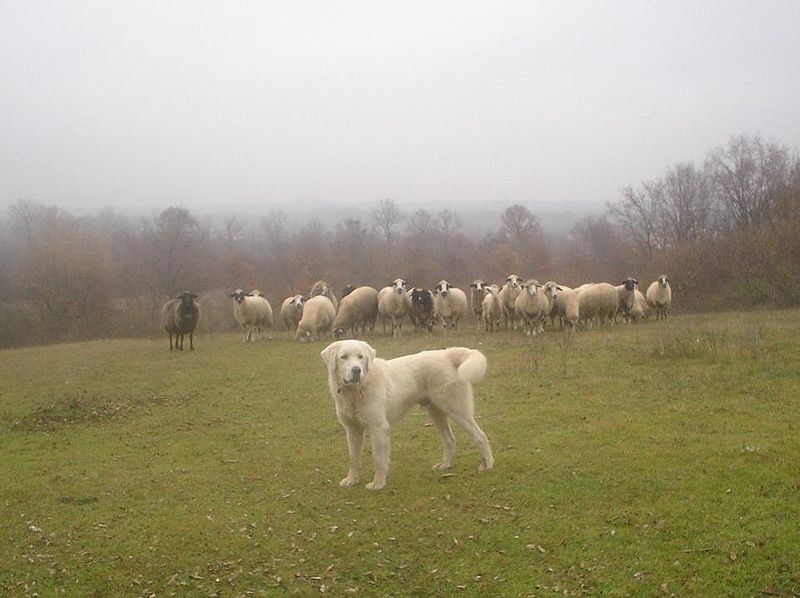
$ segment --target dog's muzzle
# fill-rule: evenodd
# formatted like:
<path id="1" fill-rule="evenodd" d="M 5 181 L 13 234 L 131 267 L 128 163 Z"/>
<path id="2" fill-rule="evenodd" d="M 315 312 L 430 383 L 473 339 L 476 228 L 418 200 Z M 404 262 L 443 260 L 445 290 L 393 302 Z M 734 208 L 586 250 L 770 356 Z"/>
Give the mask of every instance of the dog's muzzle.
<path id="1" fill-rule="evenodd" d="M 349 378 L 345 377 L 344 382 L 350 384 L 355 384 L 360 383 L 362 376 L 362 370 L 360 366 L 353 366 L 348 373 L 349 373 Z"/>

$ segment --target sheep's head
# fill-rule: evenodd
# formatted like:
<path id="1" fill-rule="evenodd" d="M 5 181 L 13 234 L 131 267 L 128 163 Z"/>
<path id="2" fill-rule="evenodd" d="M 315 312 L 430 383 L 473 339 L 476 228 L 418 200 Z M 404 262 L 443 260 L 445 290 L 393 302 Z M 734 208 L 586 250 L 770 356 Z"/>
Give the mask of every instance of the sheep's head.
<path id="1" fill-rule="evenodd" d="M 290 299 L 289 304 L 290 305 L 296 308 L 300 308 L 304 305 L 304 300 L 302 295 L 295 295 Z"/>
<path id="2" fill-rule="evenodd" d="M 529 295 L 534 296 L 538 294 L 538 290 L 543 286 L 535 279 L 531 279 L 519 285 L 521 289 L 529 294 Z"/>
<path id="3" fill-rule="evenodd" d="M 392 285 L 393 291 L 399 294 L 405 293 L 407 289 L 407 284 L 405 280 L 398 278 L 393 281 Z"/>
<path id="4" fill-rule="evenodd" d="M 342 289 L 341 294 L 342 298 L 343 298 L 349 294 L 354 290 L 355 290 L 356 286 L 352 284 L 348 284 Z"/>
<path id="5" fill-rule="evenodd" d="M 485 282 L 481 279 L 477 279 L 471 283 L 470 287 L 475 290 L 479 291 L 483 290 L 486 286 Z"/>
<path id="6" fill-rule="evenodd" d="M 240 304 L 244 302 L 247 295 L 242 289 L 237 289 L 230 294 L 230 295 L 236 302 Z"/>
<path id="7" fill-rule="evenodd" d="M 428 306 L 432 304 L 431 295 L 431 291 L 427 289 L 421 288 L 413 288 L 411 292 L 411 298 L 412 304 L 417 305 L 423 305 Z"/>
<path id="8" fill-rule="evenodd" d="M 630 277 L 623 280 L 620 284 L 624 285 L 627 291 L 634 291 L 639 283 L 637 279 Z"/>
<path id="9" fill-rule="evenodd" d="M 446 297 L 449 293 L 451 287 L 450 283 L 445 280 L 441 280 L 437 285 L 434 290 L 434 294 L 439 295 Z"/>
<path id="10" fill-rule="evenodd" d="M 556 298 L 559 292 L 563 290 L 558 284 L 553 281 L 549 281 L 544 285 L 545 293 L 553 299 L 557 299 Z"/>
<path id="11" fill-rule="evenodd" d="M 515 274 L 509 274 L 506 280 L 506 285 L 512 288 L 519 288 L 522 286 L 519 282 L 519 276 Z"/>
<path id="12" fill-rule="evenodd" d="M 177 297 L 181 302 L 183 306 L 193 306 L 193 300 L 198 296 L 188 291 L 184 291 L 177 296 Z"/>
<path id="13" fill-rule="evenodd" d="M 658 277 L 658 281 L 659 285 L 665 288 L 670 285 L 669 284 L 669 279 L 667 275 L 663 274 Z"/>

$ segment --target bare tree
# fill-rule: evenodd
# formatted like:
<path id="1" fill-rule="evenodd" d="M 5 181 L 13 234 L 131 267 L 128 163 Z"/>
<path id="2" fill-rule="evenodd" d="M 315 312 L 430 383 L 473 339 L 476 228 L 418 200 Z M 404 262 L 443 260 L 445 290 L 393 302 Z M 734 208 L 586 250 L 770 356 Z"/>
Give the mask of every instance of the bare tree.
<path id="1" fill-rule="evenodd" d="M 389 197 L 378 202 L 370 211 L 370 222 L 382 232 L 387 248 L 392 247 L 395 228 L 401 223 L 404 217 L 396 202 Z"/>
<path id="2" fill-rule="evenodd" d="M 672 245 L 694 240 L 707 231 L 710 224 L 711 202 L 710 191 L 706 176 L 691 163 L 679 164 L 668 170 L 662 182 L 657 185 L 658 213 L 663 222 L 662 228 Z"/>
<path id="3" fill-rule="evenodd" d="M 662 193 L 659 183 L 643 183 L 641 188 L 637 190 L 630 186 L 624 187 L 621 192 L 624 198 L 619 202 L 607 204 L 607 212 L 611 219 L 619 225 L 627 238 L 631 240 L 640 254 L 647 258 L 651 258 L 655 252 L 663 247 L 663 240 L 662 227 L 659 218 L 659 211 Z"/>
<path id="4" fill-rule="evenodd" d="M 726 147 L 718 147 L 711 152 L 707 160 L 707 168 L 720 209 L 720 221 L 723 228 L 757 226 L 772 219 L 775 206 L 790 184 L 793 162 L 786 147 L 778 144 L 765 142 L 757 135 L 741 135 L 732 138 Z"/>
<path id="5" fill-rule="evenodd" d="M 438 212 L 437 217 L 436 228 L 441 234 L 442 247 L 444 255 L 447 256 L 451 239 L 462 227 L 462 221 L 460 215 L 448 209 L 445 209 Z"/>

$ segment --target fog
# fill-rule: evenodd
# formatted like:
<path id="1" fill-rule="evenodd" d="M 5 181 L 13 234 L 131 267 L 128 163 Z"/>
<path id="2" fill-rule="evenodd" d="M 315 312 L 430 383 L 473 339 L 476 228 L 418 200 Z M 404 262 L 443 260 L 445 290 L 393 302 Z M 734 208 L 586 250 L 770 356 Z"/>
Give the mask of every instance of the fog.
<path id="1" fill-rule="evenodd" d="M 587 209 L 617 199 L 621 187 L 655 177 L 677 161 L 702 161 L 709 149 L 740 133 L 756 133 L 795 147 L 800 139 L 800 42 L 797 37 L 800 3 L 793 1 L 619 2 L 203 2 L 46 2 L 23 0 L 0 3 L 0 210 L 21 198 L 83 212 L 110 206 L 129 213 L 178 205 L 200 212 L 283 210 L 313 214 L 319 205 L 358 210 L 387 197 L 408 208 L 437 205 L 468 207 L 519 203 L 543 210 Z"/>

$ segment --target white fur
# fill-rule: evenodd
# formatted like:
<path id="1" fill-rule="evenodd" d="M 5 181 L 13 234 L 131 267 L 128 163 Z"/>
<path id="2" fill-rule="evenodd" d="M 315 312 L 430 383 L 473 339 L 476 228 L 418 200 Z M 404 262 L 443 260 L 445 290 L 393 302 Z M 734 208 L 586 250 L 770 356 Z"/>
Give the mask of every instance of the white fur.
<path id="1" fill-rule="evenodd" d="M 318 295 L 305 302 L 302 317 L 297 327 L 296 338 L 302 342 L 320 339 L 330 334 L 335 316 L 335 309 L 332 303 L 327 296 L 322 295 Z"/>
<path id="2" fill-rule="evenodd" d="M 501 302 L 503 311 L 503 315 L 505 323 L 508 328 L 515 328 L 515 320 L 516 314 L 515 303 L 517 298 L 521 291 L 519 281 L 519 277 L 515 274 L 509 274 L 504 285 L 501 289 L 499 295 Z"/>
<path id="3" fill-rule="evenodd" d="M 282 303 L 281 308 L 281 316 L 290 338 L 294 336 L 298 324 L 302 317 L 304 303 L 302 295 L 295 295 L 286 298 Z"/>
<path id="4" fill-rule="evenodd" d="M 435 319 L 439 320 L 444 328 L 451 328 L 456 331 L 458 326 L 458 321 L 466 316 L 468 309 L 468 303 L 466 294 L 460 289 L 453 287 L 445 280 L 441 280 L 434 289 L 434 315 Z"/>
<path id="5" fill-rule="evenodd" d="M 387 320 L 391 320 L 391 332 L 393 337 L 397 337 L 401 336 L 402 327 L 403 321 L 409 312 L 411 305 L 411 300 L 408 294 L 407 283 L 401 278 L 394 280 L 391 286 L 384 287 L 379 293 L 378 298 L 378 313 L 384 325 Z"/>
<path id="6" fill-rule="evenodd" d="M 432 468 L 438 471 L 451 467 L 455 449 L 455 439 L 448 420 L 454 421 L 466 430 L 480 450 L 482 458 L 479 469 L 492 469 L 494 459 L 488 439 L 474 419 L 472 383 L 478 382 L 485 376 L 487 365 L 486 357 L 477 350 L 461 347 L 422 352 L 389 360 L 376 358 L 375 350 L 364 341 L 346 340 L 332 343 L 320 353 L 328 371 L 329 388 L 335 403 L 337 416 L 347 435 L 350 463 L 348 474 L 339 484 L 344 487 L 356 485 L 360 476 L 362 446 L 365 433 L 370 435 L 376 476 L 366 487 L 377 491 L 385 486 L 388 472 L 391 426 L 415 404 L 427 408 L 442 437 L 444 457 Z"/>
<path id="7" fill-rule="evenodd" d="M 667 275 L 663 274 L 648 286 L 646 293 L 646 300 L 648 305 L 652 308 L 656 310 L 656 319 L 666 319 L 668 310 L 671 304 L 672 294 L 670 283 Z"/>

